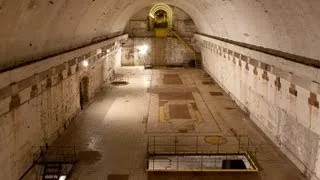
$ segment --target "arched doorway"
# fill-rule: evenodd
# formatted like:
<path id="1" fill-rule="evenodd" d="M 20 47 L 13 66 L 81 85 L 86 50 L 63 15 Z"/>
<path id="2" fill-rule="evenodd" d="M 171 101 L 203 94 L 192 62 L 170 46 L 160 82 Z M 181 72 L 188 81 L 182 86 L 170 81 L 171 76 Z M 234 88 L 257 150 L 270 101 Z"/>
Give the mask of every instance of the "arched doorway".
<path id="1" fill-rule="evenodd" d="M 80 105 L 81 109 L 83 109 L 85 104 L 88 102 L 89 102 L 89 89 L 88 91 L 89 85 L 89 78 L 85 76 L 85 77 L 82 78 L 80 82 L 79 88 L 80 96 Z"/>
<path id="2" fill-rule="evenodd" d="M 156 14 L 155 18 L 154 19 L 154 28 L 168 28 L 168 16 L 166 11 L 159 9 L 161 10 L 157 10 L 155 14 Z"/>
<path id="3" fill-rule="evenodd" d="M 173 13 L 171 8 L 167 4 L 161 3 L 157 3 L 159 4 L 154 5 L 150 11 L 149 14 L 149 26 L 150 30 L 159 29 L 172 29 L 172 23 Z"/>

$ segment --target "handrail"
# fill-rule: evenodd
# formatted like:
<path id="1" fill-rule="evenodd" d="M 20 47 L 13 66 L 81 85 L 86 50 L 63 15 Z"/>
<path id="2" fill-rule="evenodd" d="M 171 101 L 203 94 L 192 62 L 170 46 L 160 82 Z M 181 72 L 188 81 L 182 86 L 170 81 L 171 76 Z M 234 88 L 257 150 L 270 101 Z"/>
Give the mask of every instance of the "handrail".
<path id="1" fill-rule="evenodd" d="M 197 56 L 197 52 L 196 51 L 193 47 L 180 37 L 178 33 L 173 30 L 170 30 L 170 31 L 176 38 L 180 40 L 180 41 L 185 47 L 191 51 L 195 59 L 198 60 Z"/>
<path id="2" fill-rule="evenodd" d="M 228 171 L 230 170 L 218 169 L 204 169 L 202 165 L 206 160 L 202 159 L 204 155 L 205 156 L 234 156 L 241 155 L 245 156 L 247 160 L 251 165 L 252 169 L 241 170 L 241 172 L 245 171 L 250 172 L 258 172 L 259 168 L 256 166 L 258 162 L 254 162 L 250 156 L 252 154 L 256 160 L 258 150 L 254 143 L 246 136 L 228 136 L 212 135 L 217 138 L 216 143 L 210 143 L 210 141 L 206 141 L 206 137 L 211 137 L 203 135 L 186 136 L 173 136 L 167 137 L 152 135 L 148 136 L 147 153 L 148 158 L 152 168 L 147 171 L 162 171 L 155 168 L 155 157 L 162 157 L 164 156 L 177 157 L 177 160 L 175 161 L 177 168 L 175 169 L 166 169 L 163 171 L 185 171 L 185 169 L 179 169 L 179 162 L 193 162 L 195 161 L 183 160 L 179 160 L 178 157 L 181 156 L 201 156 L 201 158 L 199 161 L 201 164 L 201 168 L 197 170 L 193 169 L 189 171 Z M 222 141 L 220 140 L 225 139 Z"/>
<path id="3" fill-rule="evenodd" d="M 217 136 L 218 140 L 218 143 L 213 144 L 209 144 L 202 140 L 200 145 L 200 141 L 199 137 L 207 137 L 205 136 L 189 136 L 191 137 L 176 136 L 164 138 L 160 136 L 148 136 L 148 143 L 147 152 L 150 154 L 165 153 L 163 152 L 176 154 L 183 153 L 198 153 L 202 154 L 207 152 L 224 153 L 235 153 L 252 152 L 256 153 L 257 149 L 249 137 L 240 137 L 242 136 L 236 137 L 223 137 Z M 226 138 L 227 142 L 226 144 L 220 144 L 219 141 L 223 138 Z M 181 144 L 180 140 L 184 140 L 184 139 L 189 141 Z M 172 149 L 168 151 L 168 149 L 164 151 L 160 150 L 162 148 L 168 148 Z M 161 142 L 157 142 L 157 140 L 165 140 L 166 143 Z M 188 150 L 181 151 L 181 148 L 188 148 Z M 235 142 L 228 142 L 229 140 Z M 228 150 L 224 149 L 228 147 Z M 205 148 L 205 152 L 204 149 L 202 149 Z"/>

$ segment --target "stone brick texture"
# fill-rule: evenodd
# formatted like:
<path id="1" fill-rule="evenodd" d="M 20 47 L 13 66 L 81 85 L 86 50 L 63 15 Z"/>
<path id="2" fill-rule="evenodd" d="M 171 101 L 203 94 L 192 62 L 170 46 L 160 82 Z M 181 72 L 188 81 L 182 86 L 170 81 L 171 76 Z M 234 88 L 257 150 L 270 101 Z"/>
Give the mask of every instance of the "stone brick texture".
<path id="1" fill-rule="evenodd" d="M 88 77 L 89 81 L 88 94 L 90 98 L 106 83 L 110 83 L 114 73 L 120 66 L 121 60 L 121 47 L 118 45 L 114 45 L 109 53 L 104 56 L 100 56 L 97 61 L 91 61 L 96 54 L 98 49 L 108 44 L 116 42 L 128 36 L 122 36 L 107 41 L 90 46 L 85 47 L 80 50 L 59 55 L 59 58 L 53 57 L 34 64 L 10 71 L 11 85 L 0 88 L 0 155 L 0 166 L 2 169 L 0 172 L 0 179 L 19 179 L 22 174 L 31 166 L 33 159 L 32 153 L 40 146 L 50 145 L 80 111 L 80 105 L 79 84 L 82 77 Z M 82 56 L 82 52 L 87 52 L 85 58 L 90 62 L 88 67 L 84 67 L 80 70 L 76 72 L 76 66 L 82 66 L 81 62 L 77 62 L 76 58 Z M 6 73 L 0 74 L 0 79 L 7 75 Z M 72 60 L 66 59 L 62 57 L 71 57 Z"/>
<path id="2" fill-rule="evenodd" d="M 320 93 L 318 80 L 319 71 L 311 66 L 305 66 L 297 63 L 293 63 L 281 58 L 268 55 L 247 49 L 201 35 L 195 35 L 198 44 L 202 49 L 202 53 L 204 57 L 205 70 L 228 92 L 242 109 L 247 112 L 253 120 L 269 137 L 307 177 L 316 178 L 320 164 L 318 159 L 320 152 L 318 149 L 320 131 L 319 116 L 319 103 L 318 96 Z M 250 62 L 245 67 L 241 66 L 235 66 L 231 61 L 227 61 L 219 52 L 209 49 L 210 46 L 220 46 L 222 48 L 227 48 L 234 52 L 234 58 L 237 53 L 250 57 Z M 259 77 L 254 75 L 259 73 Z M 286 63 L 286 66 L 281 65 Z"/>

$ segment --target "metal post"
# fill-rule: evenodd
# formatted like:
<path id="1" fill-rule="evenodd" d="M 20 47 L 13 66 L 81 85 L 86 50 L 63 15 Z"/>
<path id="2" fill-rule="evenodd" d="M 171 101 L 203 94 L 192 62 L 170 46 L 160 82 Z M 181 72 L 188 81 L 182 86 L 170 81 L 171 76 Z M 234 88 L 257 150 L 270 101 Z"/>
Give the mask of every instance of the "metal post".
<path id="1" fill-rule="evenodd" d="M 239 136 L 238 145 L 238 155 L 240 152 L 241 140 L 241 136 Z"/>
<path id="2" fill-rule="evenodd" d="M 198 154 L 198 137 L 197 135 L 196 148 L 196 154 Z"/>
<path id="3" fill-rule="evenodd" d="M 201 170 L 203 170 L 203 153 L 201 156 Z"/>
<path id="4" fill-rule="evenodd" d="M 149 156 L 149 137 L 147 137 L 147 153 Z"/>
<path id="5" fill-rule="evenodd" d="M 179 161 L 177 153 L 176 155 L 177 167 L 177 172 L 179 168 Z"/>
<path id="6" fill-rule="evenodd" d="M 154 156 L 155 154 L 155 137 L 154 135 L 153 142 L 153 147 L 154 145 L 153 151 Z"/>
<path id="7" fill-rule="evenodd" d="M 175 142 L 174 140 L 175 144 L 175 153 L 177 156 L 177 149 L 176 145 L 177 141 L 177 136 L 175 136 Z"/>
<path id="8" fill-rule="evenodd" d="M 217 150 L 217 154 L 219 154 L 220 142 L 220 136 L 218 136 L 218 142 L 217 146 L 218 144 Z"/>

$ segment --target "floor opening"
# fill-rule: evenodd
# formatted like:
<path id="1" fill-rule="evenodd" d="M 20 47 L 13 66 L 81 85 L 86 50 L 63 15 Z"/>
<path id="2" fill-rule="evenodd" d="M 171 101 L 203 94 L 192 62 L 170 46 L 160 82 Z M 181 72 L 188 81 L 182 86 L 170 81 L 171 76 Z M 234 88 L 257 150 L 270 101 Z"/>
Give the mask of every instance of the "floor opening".
<path id="1" fill-rule="evenodd" d="M 222 163 L 222 169 L 247 169 L 247 168 L 243 160 L 241 159 L 235 159 L 231 160 L 223 160 Z"/>
<path id="2" fill-rule="evenodd" d="M 176 154 L 178 155 L 170 154 L 163 154 L 161 155 L 150 155 L 148 162 L 148 171 L 175 171 L 173 172 L 181 171 L 208 171 L 228 171 L 232 172 L 236 170 L 237 171 L 250 172 L 257 172 L 258 170 L 254 165 L 249 156 L 245 154 Z"/>
<path id="3" fill-rule="evenodd" d="M 148 139 L 148 165 L 147 171 L 150 172 L 221 172 L 258 172 L 259 170 L 257 163 L 254 159 L 256 155 L 256 150 L 255 146 L 249 137 L 233 137 L 213 135 L 209 136 L 185 136 L 182 135 L 178 136 L 170 136 L 166 137 L 160 136 L 150 136 Z"/>

